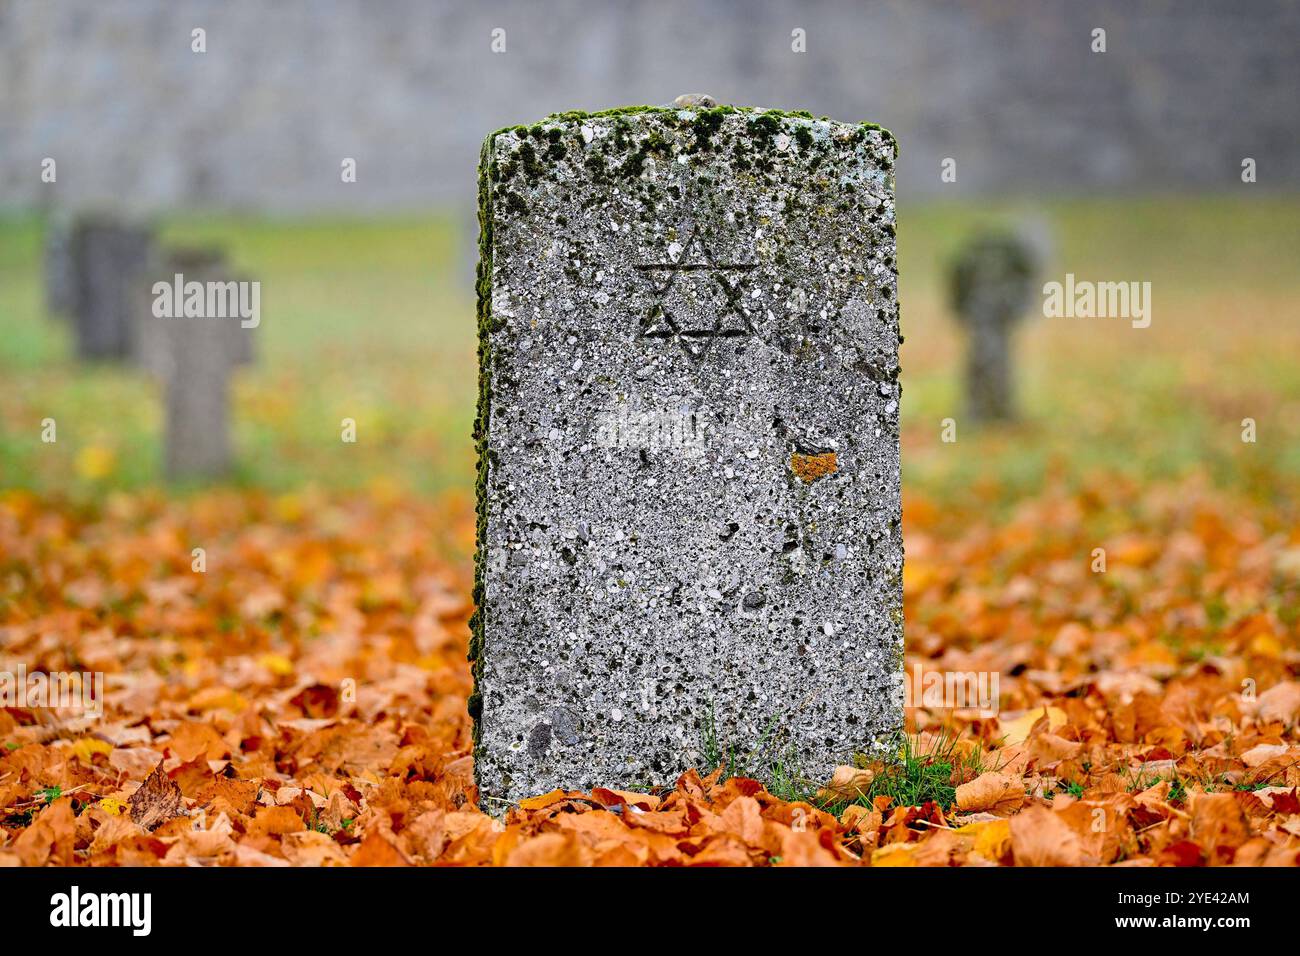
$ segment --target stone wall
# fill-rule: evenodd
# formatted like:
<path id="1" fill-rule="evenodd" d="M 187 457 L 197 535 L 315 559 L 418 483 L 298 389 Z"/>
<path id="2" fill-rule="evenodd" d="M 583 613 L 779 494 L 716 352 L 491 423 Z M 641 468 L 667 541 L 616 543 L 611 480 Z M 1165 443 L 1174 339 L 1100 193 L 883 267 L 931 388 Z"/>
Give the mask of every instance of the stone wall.
<path id="1" fill-rule="evenodd" d="M 0 207 L 123 204 L 139 208 L 396 211 L 473 198 L 477 150 L 487 131 L 563 109 L 668 101 L 680 92 L 705 91 L 725 102 L 803 109 L 845 120 L 869 119 L 892 128 L 902 143 L 898 190 L 906 197 L 935 192 L 942 158 L 957 158 L 958 194 L 1234 188 L 1243 156 L 1255 156 L 1264 189 L 1300 186 L 1299 5 L 1295 2 L 988 0 L 778 2 L 774 0 L 670 0 L 605 2 L 498 0 L 0 0 Z M 58 191 L 40 183 L 40 163 L 47 155 L 58 160 Z M 358 160 L 358 184 L 340 183 L 341 158 Z M 193 54 L 189 40 L 195 26 L 207 30 L 207 53 Z M 1108 52 L 1089 52 L 1091 30 L 1106 28 Z M 806 30 L 807 53 L 791 53 L 791 30 Z M 489 49 L 496 27 L 505 29 L 506 53 Z"/>

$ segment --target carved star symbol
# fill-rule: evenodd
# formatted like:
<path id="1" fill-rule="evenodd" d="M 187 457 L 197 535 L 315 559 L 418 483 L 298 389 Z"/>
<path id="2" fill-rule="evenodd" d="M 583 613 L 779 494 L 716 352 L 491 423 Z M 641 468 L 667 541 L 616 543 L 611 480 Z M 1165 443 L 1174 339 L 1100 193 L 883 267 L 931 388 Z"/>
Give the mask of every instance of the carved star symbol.
<path id="1" fill-rule="evenodd" d="M 737 263 L 717 262 L 703 241 L 692 236 L 682 247 L 682 255 L 678 261 L 638 264 L 633 267 L 654 277 L 655 302 L 641 321 L 639 335 L 646 339 L 668 339 L 677 343 L 690 360 L 701 362 L 718 338 L 739 338 L 757 334 L 751 322 L 741 307 L 739 290 L 726 280 L 729 274 L 749 271 L 757 267 L 757 263 Z M 678 276 L 684 272 L 708 272 L 722 292 L 725 304 L 716 314 L 711 325 L 697 329 L 675 315 L 667 306 L 666 299 Z M 687 255 L 697 243 L 700 254 L 692 261 Z"/>

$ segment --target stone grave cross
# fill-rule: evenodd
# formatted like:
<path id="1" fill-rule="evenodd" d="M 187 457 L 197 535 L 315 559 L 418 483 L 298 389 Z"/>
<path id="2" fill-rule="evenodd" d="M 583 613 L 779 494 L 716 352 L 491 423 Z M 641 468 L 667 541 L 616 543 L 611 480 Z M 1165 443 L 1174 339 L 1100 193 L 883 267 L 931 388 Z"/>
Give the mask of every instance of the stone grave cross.
<path id="1" fill-rule="evenodd" d="M 967 334 L 966 393 L 968 411 L 975 420 L 984 422 L 1012 419 L 1015 414 L 1012 366 L 1012 332 L 1032 299 L 1038 266 L 1032 248 L 1010 233 L 981 233 L 971 238 L 961 250 L 952 268 L 951 291 L 954 308 Z"/>
<path id="2" fill-rule="evenodd" d="M 252 329 L 241 326 L 240 316 L 208 314 L 209 288 L 223 294 L 237 287 L 220 249 L 194 247 L 168 250 L 148 272 L 149 281 L 142 283 L 133 313 L 137 362 L 160 382 L 165 398 L 165 472 L 170 479 L 216 478 L 228 473 L 232 458 L 230 435 L 230 378 L 235 366 L 252 362 Z M 167 306 L 155 309 L 154 283 L 178 284 L 183 296 L 172 295 Z M 184 296 L 201 289 L 204 297 L 203 315 L 185 314 Z"/>

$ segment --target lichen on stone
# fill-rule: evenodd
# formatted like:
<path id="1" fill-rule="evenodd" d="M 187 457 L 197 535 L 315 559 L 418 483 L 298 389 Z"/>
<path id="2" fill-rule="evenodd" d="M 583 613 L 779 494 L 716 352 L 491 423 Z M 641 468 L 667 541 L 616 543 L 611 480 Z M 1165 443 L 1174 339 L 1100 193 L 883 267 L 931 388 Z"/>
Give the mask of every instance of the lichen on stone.
<path id="1" fill-rule="evenodd" d="M 791 455 L 790 464 L 791 469 L 799 479 L 808 484 L 834 473 L 838 470 L 838 459 L 836 453 L 832 452 L 817 454 L 803 454 L 796 452 Z"/>

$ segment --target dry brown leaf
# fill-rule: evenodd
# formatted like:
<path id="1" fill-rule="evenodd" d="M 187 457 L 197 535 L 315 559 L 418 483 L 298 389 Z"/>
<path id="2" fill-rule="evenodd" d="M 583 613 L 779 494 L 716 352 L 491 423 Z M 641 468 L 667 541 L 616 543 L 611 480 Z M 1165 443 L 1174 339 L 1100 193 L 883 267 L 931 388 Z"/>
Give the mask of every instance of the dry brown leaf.
<path id="1" fill-rule="evenodd" d="M 873 770 L 841 765 L 835 769 L 830 780 L 816 795 L 815 800 L 820 803 L 829 803 L 841 800 L 856 800 L 865 796 L 874 780 Z"/>
<path id="2" fill-rule="evenodd" d="M 997 772 L 987 772 L 972 781 L 956 788 L 956 807 L 965 812 L 987 811 L 1000 816 L 1006 816 L 1018 810 L 1025 802 L 1025 785 L 1021 778 Z"/>
<path id="3" fill-rule="evenodd" d="M 1060 815 L 1044 807 L 1035 805 L 1010 818 L 1010 829 L 1012 853 L 1017 866 L 1076 866 L 1095 865 L 1098 861 L 1087 854 L 1081 837 Z"/>
<path id="4" fill-rule="evenodd" d="M 1300 682 L 1286 681 L 1273 686 L 1259 695 L 1256 710 L 1257 719 L 1262 722 L 1280 721 L 1288 726 L 1295 724 L 1300 716 Z"/>
<path id="5" fill-rule="evenodd" d="M 1258 767 L 1276 757 L 1287 754 L 1290 749 L 1286 744 L 1258 744 L 1239 755 L 1246 767 L 1253 768 Z"/>
<path id="6" fill-rule="evenodd" d="M 132 821 L 147 831 L 152 831 L 170 820 L 185 815 L 182 790 L 163 770 L 164 766 L 160 763 L 139 788 L 132 794 L 128 801 Z"/>

